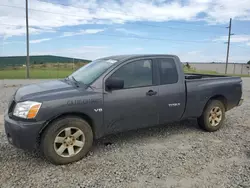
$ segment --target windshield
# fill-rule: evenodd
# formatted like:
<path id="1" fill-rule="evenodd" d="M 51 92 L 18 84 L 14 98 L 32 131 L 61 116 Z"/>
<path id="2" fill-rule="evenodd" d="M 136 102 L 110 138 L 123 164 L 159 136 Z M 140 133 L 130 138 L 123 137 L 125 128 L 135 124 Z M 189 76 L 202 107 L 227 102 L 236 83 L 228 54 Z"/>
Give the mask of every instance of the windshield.
<path id="1" fill-rule="evenodd" d="M 69 77 L 73 78 L 78 82 L 88 85 L 92 83 L 94 81 L 100 76 L 109 68 L 117 62 L 117 60 L 105 60 L 101 59 L 103 60 L 96 60 L 82 67 L 70 75 Z"/>

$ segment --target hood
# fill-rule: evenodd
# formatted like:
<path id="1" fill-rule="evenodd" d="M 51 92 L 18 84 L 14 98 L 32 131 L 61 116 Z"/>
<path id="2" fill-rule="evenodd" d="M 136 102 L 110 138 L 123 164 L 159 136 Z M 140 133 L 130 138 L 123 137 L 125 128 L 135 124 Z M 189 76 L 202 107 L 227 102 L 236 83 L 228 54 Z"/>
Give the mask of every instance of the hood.
<path id="1" fill-rule="evenodd" d="M 39 98 L 49 96 L 47 95 L 52 96 L 59 93 L 69 92 L 73 90 L 75 91 L 77 90 L 75 86 L 73 84 L 69 84 L 69 83 L 63 80 L 56 80 L 54 81 L 50 81 L 27 85 L 19 88 L 16 92 L 15 96 L 15 100 L 16 102 L 28 100 L 33 100 Z"/>

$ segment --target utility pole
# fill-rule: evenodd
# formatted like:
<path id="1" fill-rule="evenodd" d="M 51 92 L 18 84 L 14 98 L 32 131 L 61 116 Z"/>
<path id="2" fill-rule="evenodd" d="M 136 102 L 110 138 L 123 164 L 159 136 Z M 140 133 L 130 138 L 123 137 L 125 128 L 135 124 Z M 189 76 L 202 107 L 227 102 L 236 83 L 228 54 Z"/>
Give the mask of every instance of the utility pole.
<path id="1" fill-rule="evenodd" d="M 3 35 L 2 46 L 2 56 L 4 56 L 4 45 L 5 41 L 4 43 L 5 37 Z"/>
<path id="2" fill-rule="evenodd" d="M 28 0 L 26 0 L 26 39 L 27 51 L 26 66 L 26 78 L 30 79 L 28 78 L 30 78 L 30 70 L 29 72 L 30 64 L 29 49 L 29 23 L 28 8 Z"/>
<path id="3" fill-rule="evenodd" d="M 226 61 L 225 74 L 227 74 L 228 63 L 229 55 L 230 47 L 230 43 L 231 35 L 235 35 L 233 34 L 231 34 L 231 28 L 232 22 L 232 18 L 230 18 L 229 26 L 227 27 L 229 30 L 228 38 L 227 47 L 227 52 Z"/>

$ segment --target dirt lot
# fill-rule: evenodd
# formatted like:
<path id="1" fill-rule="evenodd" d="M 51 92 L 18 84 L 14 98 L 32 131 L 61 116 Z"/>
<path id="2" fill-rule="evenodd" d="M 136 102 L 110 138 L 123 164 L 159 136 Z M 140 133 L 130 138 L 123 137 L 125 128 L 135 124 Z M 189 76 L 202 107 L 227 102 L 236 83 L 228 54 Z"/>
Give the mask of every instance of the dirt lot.
<path id="1" fill-rule="evenodd" d="M 0 114 L 0 187 L 108 187 L 141 187 L 145 188 L 160 187 L 177 187 L 194 188 L 213 187 L 217 188 L 230 187 L 250 187 L 250 79 L 244 78 L 244 96 L 245 100 L 242 106 L 227 112 L 225 126 L 220 130 L 214 133 L 208 133 L 200 130 L 195 120 L 191 120 L 135 131 L 119 134 L 101 139 L 95 142 L 92 150 L 88 156 L 79 162 L 70 165 L 60 166 L 55 166 L 49 163 L 35 153 L 29 153 L 15 148 L 8 144 L 5 136 L 1 127 L 2 121 Z M 0 81 L 0 113 L 1 115 L 6 107 L 9 96 L 15 91 L 16 85 L 28 83 L 27 81 L 5 81 Z M 37 80 L 30 80 L 29 83 L 37 82 Z"/>

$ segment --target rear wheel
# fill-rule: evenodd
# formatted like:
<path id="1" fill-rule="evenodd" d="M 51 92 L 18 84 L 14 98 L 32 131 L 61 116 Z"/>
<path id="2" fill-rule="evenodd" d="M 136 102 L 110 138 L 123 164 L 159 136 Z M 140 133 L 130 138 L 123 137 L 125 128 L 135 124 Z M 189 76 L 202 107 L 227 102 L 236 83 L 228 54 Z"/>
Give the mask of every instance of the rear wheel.
<path id="1" fill-rule="evenodd" d="M 221 101 L 217 100 L 213 100 L 209 101 L 204 110 L 202 116 L 198 118 L 198 123 L 200 127 L 209 132 L 213 132 L 216 131 L 222 127 L 225 119 L 225 107 L 223 103 Z"/>
<path id="2" fill-rule="evenodd" d="M 83 158 L 87 154 L 91 147 L 93 142 L 93 135 L 92 130 L 89 124 L 84 120 L 78 117 L 67 117 L 59 119 L 49 125 L 42 135 L 41 144 L 41 150 L 47 159 L 54 164 L 65 164 L 74 162 L 79 160 Z"/>

